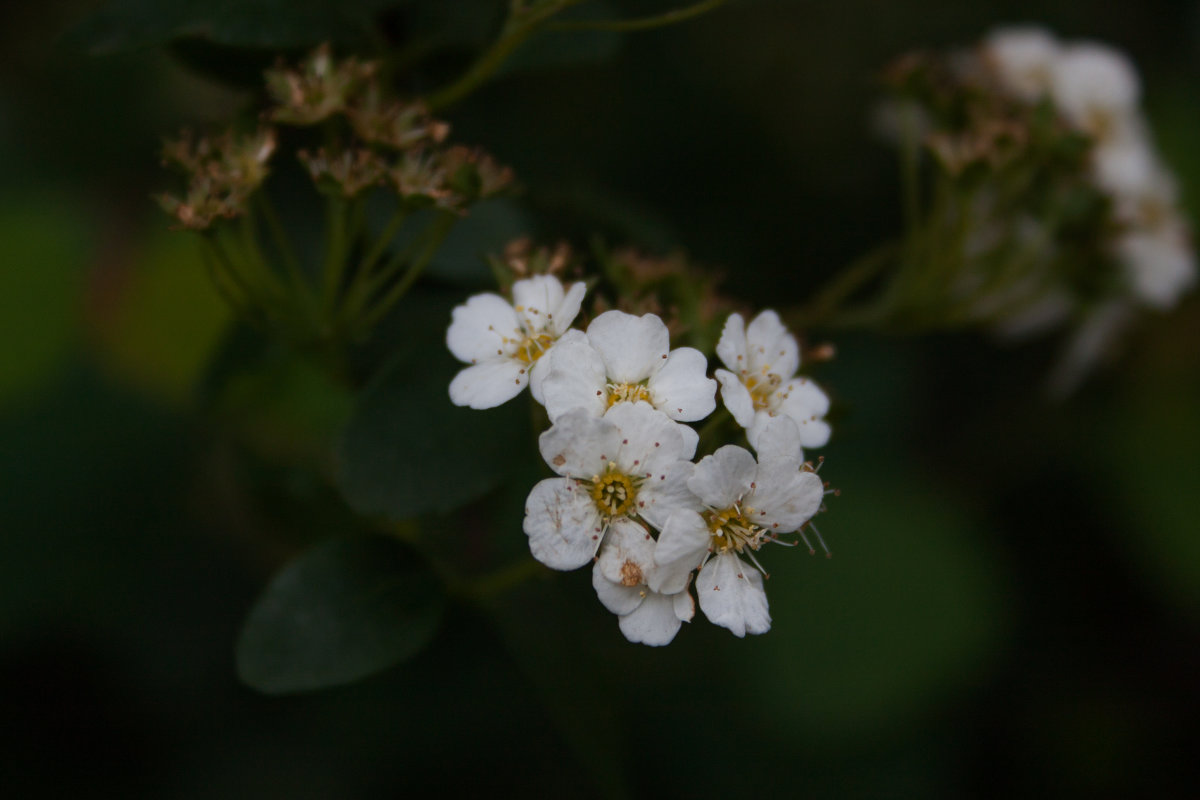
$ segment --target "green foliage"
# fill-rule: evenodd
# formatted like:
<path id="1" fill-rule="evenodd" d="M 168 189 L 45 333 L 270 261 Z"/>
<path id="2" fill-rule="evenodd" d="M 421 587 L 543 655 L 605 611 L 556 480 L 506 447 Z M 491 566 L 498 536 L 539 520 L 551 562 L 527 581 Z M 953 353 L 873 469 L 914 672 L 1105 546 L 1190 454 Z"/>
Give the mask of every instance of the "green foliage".
<path id="1" fill-rule="evenodd" d="M 383 368 L 379 376 L 365 389 L 339 443 L 337 454 L 337 482 L 347 501 L 358 513 L 398 520 L 425 513 L 450 511 L 492 489 L 510 474 L 512 454 L 531 439 L 521 398 L 489 412 L 451 406 L 446 389 L 456 369 L 440 340 L 450 315 L 447 308 L 437 325 L 416 329 L 405 353 Z M 437 338 L 421 334 L 432 331 Z"/>
<path id="2" fill-rule="evenodd" d="M 369 41 L 374 16 L 384 9 L 397 5 L 397 0 L 225 0 L 221 3 L 201 0 L 114 0 L 103 9 L 83 22 L 73 31 L 72 39 L 97 54 L 164 44 L 176 39 L 201 38 L 215 43 L 247 48 L 304 48 L 326 41 L 353 45 Z"/>
<path id="3" fill-rule="evenodd" d="M 306 691 L 349 683 L 412 657 L 430 641 L 442 617 L 444 598 L 438 581 L 407 545 L 384 535 L 333 539 L 312 548 L 283 569 L 272 581 L 251 611 L 240 636 L 236 651 L 238 674 L 246 684 L 274 695 Z"/>

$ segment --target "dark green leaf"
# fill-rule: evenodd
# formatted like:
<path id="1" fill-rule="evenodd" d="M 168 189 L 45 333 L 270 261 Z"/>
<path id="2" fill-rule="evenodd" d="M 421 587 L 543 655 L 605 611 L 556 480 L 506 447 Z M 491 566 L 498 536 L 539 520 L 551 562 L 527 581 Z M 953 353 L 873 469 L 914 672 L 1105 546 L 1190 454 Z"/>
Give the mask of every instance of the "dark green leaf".
<path id="1" fill-rule="evenodd" d="M 246 684 L 265 693 L 280 694 L 314 690 L 352 682 L 412 657 L 430 641 L 441 618 L 444 602 L 441 586 L 425 565 L 403 542 L 381 536 L 332 539 L 309 550 L 278 573 L 250 611 L 235 650 L 239 675 Z"/>
<path id="2" fill-rule="evenodd" d="M 433 332 L 437 337 L 413 342 L 365 389 L 339 443 L 337 455 L 337 481 L 346 500 L 358 513 L 402 519 L 429 512 L 448 512 L 485 493 L 507 476 L 512 455 L 532 439 L 528 432 L 527 397 L 523 394 L 501 407 L 482 412 L 453 406 L 447 388 L 458 366 L 449 355 L 441 338 L 450 318 L 447 312 L 434 326 L 418 326 L 417 334 Z"/>
<path id="3" fill-rule="evenodd" d="M 72 40 L 94 52 L 111 52 L 157 45 L 182 38 L 199 38 L 222 44 L 240 47 L 269 48 L 309 47 L 325 41 L 346 44 L 366 42 L 375 15 L 383 9 L 397 4 L 396 0 L 165 0 L 114 0 L 103 9 L 80 24 L 71 34 Z"/>

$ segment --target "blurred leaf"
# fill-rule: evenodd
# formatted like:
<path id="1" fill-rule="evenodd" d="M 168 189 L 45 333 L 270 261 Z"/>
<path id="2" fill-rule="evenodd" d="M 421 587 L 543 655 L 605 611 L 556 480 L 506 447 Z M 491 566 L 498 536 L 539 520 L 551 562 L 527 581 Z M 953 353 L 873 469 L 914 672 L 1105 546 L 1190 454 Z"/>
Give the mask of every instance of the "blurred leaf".
<path id="1" fill-rule="evenodd" d="M 0 318 L 0 337 L 7 345 L 0 349 L 0 407 L 12 396 L 32 389 L 52 375 L 68 354 L 78 326 L 78 308 L 81 298 L 83 265 L 87 255 L 84 223 L 61 198 L 47 199 L 25 197 L 19 202 L 5 200 L 0 206 Z"/>
<path id="2" fill-rule="evenodd" d="M 832 742 L 898 724 L 976 682 L 1005 634 L 1005 613 L 996 561 L 976 539 L 984 533 L 970 524 L 944 493 L 912 474 L 910 464 L 877 464 L 868 472 L 823 473 L 844 490 L 818 522 L 836 557 L 808 559 L 803 552 L 775 550 L 764 564 L 773 572 L 767 587 L 775 628 L 745 652 L 759 674 L 786 676 L 786 680 L 752 681 L 756 699 L 775 709 L 788 734 L 810 742 Z"/>
<path id="3" fill-rule="evenodd" d="M 414 656 L 430 641 L 440 621 L 445 601 L 438 581 L 410 548 L 395 539 L 379 536 L 334 539 L 314 547 L 286 566 L 272 581 L 249 614 L 236 646 L 238 675 L 248 685 L 266 693 L 281 694 L 314 690 L 349 683 Z"/>
<path id="4" fill-rule="evenodd" d="M 337 482 L 349 504 L 360 514 L 385 516 L 398 520 L 424 513 L 450 511 L 496 487 L 509 473 L 512 455 L 529 436 L 526 410 L 529 400 L 523 393 L 502 407 L 481 412 L 453 406 L 447 390 L 456 368 L 440 337 L 450 317 L 447 313 L 434 331 L 438 338 L 420 345 L 411 341 L 407 351 L 397 358 L 363 391 L 356 409 L 342 435 L 337 452 Z"/>
<path id="5" fill-rule="evenodd" d="M 181 403 L 189 396 L 229 322 L 230 311 L 211 283 L 200 258 L 199 243 L 195 237 L 159 229 L 142 247 L 112 302 L 103 310 L 96 341 L 102 362 L 126 382 L 160 397 Z"/>
<path id="6" fill-rule="evenodd" d="M 397 4 L 396 0 L 113 0 L 105 8 L 83 21 L 69 34 L 72 41 L 96 53 L 112 52 L 162 44 L 175 39 L 200 38 L 231 46 L 263 48 L 291 48 L 312 46 L 325 41 L 337 43 L 359 43 L 368 40 L 375 13 Z"/>

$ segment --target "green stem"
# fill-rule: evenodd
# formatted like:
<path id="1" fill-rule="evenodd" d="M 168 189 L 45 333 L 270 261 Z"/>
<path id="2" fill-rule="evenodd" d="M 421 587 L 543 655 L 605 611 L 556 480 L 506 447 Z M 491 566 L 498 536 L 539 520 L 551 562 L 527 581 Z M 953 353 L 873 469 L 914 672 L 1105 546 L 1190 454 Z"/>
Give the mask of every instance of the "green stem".
<path id="1" fill-rule="evenodd" d="M 531 558 L 525 558 L 517 562 L 482 576 L 466 584 L 464 594 L 471 600 L 477 603 L 481 603 L 495 596 L 502 594 L 519 585 L 533 578 L 546 576 L 550 572 L 543 564 Z"/>
<path id="2" fill-rule="evenodd" d="M 417 257 L 413 261 L 405 273 L 380 300 L 368 309 L 363 320 L 364 332 L 373 327 L 407 291 L 417 279 L 436 253 L 458 219 L 457 215 L 451 212 L 443 212 L 424 233 L 425 245 Z"/>
<path id="3" fill-rule="evenodd" d="M 298 258 L 286 233 L 279 217 L 266 191 L 257 193 L 258 205 L 262 213 L 280 257 L 283 261 L 293 284 L 294 293 L 297 299 L 307 304 L 309 297 L 309 288 Z"/>
<path id="4" fill-rule="evenodd" d="M 547 26 L 547 30 L 558 31 L 571 31 L 590 30 L 623 32 L 642 31 L 675 24 L 706 13 L 723 5 L 727 0 L 704 0 L 693 5 L 677 9 L 652 16 L 628 20 L 601 20 L 552 23 Z"/>
<path id="5" fill-rule="evenodd" d="M 330 194 L 327 199 L 328 235 L 321 298 L 326 320 L 331 319 L 333 311 L 336 307 L 347 256 L 347 221 L 346 204 L 344 198 Z"/>
<path id="6" fill-rule="evenodd" d="M 801 310 L 790 316 L 793 326 L 802 328 L 816 326 L 837 315 L 844 301 L 866 283 L 875 277 L 895 259 L 900 250 L 900 243 L 892 242 L 876 248 L 862 256 L 835 275 L 832 280 L 821 289 L 813 300 Z"/>
<path id="7" fill-rule="evenodd" d="M 439 110 L 454 104 L 473 91 L 493 74 L 515 50 L 547 20 L 555 14 L 582 1 L 578 0 L 562 0 L 556 3 L 550 2 L 532 11 L 527 11 L 522 0 L 511 0 L 508 14 L 498 37 L 456 81 L 429 96 L 426 101 L 432 110 Z"/>

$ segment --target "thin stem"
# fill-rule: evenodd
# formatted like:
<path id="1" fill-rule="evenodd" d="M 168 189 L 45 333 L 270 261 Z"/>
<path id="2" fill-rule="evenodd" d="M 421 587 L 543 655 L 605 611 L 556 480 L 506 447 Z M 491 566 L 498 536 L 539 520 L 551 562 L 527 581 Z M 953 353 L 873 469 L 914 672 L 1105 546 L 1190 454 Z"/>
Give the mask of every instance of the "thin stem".
<path id="1" fill-rule="evenodd" d="M 830 318 L 836 316 L 841 309 L 842 303 L 865 284 L 876 276 L 895 259 L 900 249 L 900 243 L 892 242 L 879 247 L 860 257 L 834 276 L 832 280 L 823 287 L 809 304 L 791 317 L 797 327 L 807 327 L 821 324 Z"/>
<path id="2" fill-rule="evenodd" d="M 298 258 L 286 233 L 272 202 L 265 191 L 257 193 L 256 197 L 279 255 L 284 262 L 292 281 L 298 298 L 303 298 L 306 302 L 309 295 L 309 288 Z"/>
<path id="3" fill-rule="evenodd" d="M 382 298 L 369 308 L 363 321 L 365 331 L 373 327 L 408 290 L 431 260 L 459 218 L 451 212 L 443 212 L 429 227 L 424 234 L 425 246 L 404 274 Z"/>
<path id="4" fill-rule="evenodd" d="M 364 275 L 368 274 L 393 241 L 408 216 L 408 210 L 402 205 L 393 215 L 385 227 L 374 245 L 364 258 L 358 268 L 358 275 Z"/>
<path id="5" fill-rule="evenodd" d="M 533 11 L 527 11 L 520 0 L 511 0 L 508 14 L 498 37 L 456 81 L 429 96 L 426 101 L 432 110 L 440 110 L 457 102 L 470 93 L 492 76 L 512 53 L 548 19 L 557 13 L 582 1 L 578 0 L 561 0 L 557 3 L 549 3 Z"/>
<path id="6" fill-rule="evenodd" d="M 347 259 L 347 221 L 346 204 L 344 198 L 330 194 L 327 199 L 328 235 L 321 296 L 323 308 L 327 319 L 331 317 L 339 294 L 342 277 Z"/>
<path id="7" fill-rule="evenodd" d="M 706 13 L 723 5 L 727 0 L 704 0 L 693 5 L 677 9 L 652 16 L 628 20 L 588 20 L 552 23 L 547 26 L 547 30 L 558 31 L 571 31 L 590 30 L 624 32 L 648 30 L 675 24 Z"/>
<path id="8" fill-rule="evenodd" d="M 464 594 L 474 602 L 481 603 L 497 595 L 502 594 L 519 585 L 533 578 L 546 576 L 550 572 L 543 564 L 531 558 L 524 558 L 517 562 L 484 575 L 466 584 Z"/>

